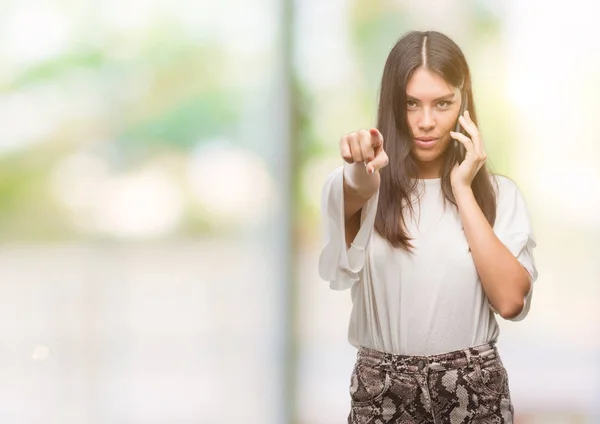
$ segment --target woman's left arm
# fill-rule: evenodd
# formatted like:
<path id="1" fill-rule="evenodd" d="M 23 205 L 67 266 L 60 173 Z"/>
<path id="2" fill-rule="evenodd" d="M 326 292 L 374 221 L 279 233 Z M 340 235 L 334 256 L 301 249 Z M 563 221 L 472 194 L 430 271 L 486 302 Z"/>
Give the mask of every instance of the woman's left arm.
<path id="1" fill-rule="evenodd" d="M 482 286 L 492 306 L 503 318 L 508 319 L 516 317 L 523 310 L 525 296 L 530 292 L 531 278 L 527 271 L 503 243 L 499 240 L 477 203 L 472 190 L 469 188 L 454 190 L 462 224 Z"/>
<path id="2" fill-rule="evenodd" d="M 451 132 L 451 136 L 463 144 L 466 150 L 465 159 L 460 165 L 456 165 L 451 174 L 452 188 L 457 204 L 462 224 L 482 286 L 491 305 L 505 320 L 517 317 L 524 307 L 524 300 L 531 287 L 531 277 L 529 273 L 513 254 L 496 235 L 476 201 L 471 185 L 474 177 L 485 162 L 486 156 L 477 127 L 470 118 L 468 112 L 458 120 L 472 138 L 467 137 L 461 133 Z"/>

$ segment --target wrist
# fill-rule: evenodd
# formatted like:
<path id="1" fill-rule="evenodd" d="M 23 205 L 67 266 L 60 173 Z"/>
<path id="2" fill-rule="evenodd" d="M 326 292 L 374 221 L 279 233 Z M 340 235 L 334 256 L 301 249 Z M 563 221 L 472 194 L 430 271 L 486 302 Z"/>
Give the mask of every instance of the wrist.
<path id="1" fill-rule="evenodd" d="M 464 197 L 471 196 L 473 195 L 473 191 L 471 186 L 469 185 L 458 185 L 454 186 L 453 184 L 452 189 L 452 190 L 457 201 L 459 197 Z"/>
<path id="2" fill-rule="evenodd" d="M 379 172 L 377 171 L 372 174 L 368 174 L 363 163 L 354 163 L 352 164 L 344 163 L 343 176 L 347 186 L 356 193 L 370 197 L 379 188 L 380 178 Z"/>

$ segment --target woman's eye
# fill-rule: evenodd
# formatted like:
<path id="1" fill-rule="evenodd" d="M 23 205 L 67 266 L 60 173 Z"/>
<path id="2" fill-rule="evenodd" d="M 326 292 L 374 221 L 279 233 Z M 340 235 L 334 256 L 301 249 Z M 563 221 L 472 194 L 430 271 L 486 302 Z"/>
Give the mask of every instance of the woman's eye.
<path id="1" fill-rule="evenodd" d="M 410 108 L 416 107 L 416 102 L 409 100 L 407 102 L 407 107 Z"/>
<path id="2" fill-rule="evenodd" d="M 450 107 L 452 103 L 453 102 L 447 101 L 442 101 L 438 103 L 438 106 L 443 109 L 446 109 Z"/>

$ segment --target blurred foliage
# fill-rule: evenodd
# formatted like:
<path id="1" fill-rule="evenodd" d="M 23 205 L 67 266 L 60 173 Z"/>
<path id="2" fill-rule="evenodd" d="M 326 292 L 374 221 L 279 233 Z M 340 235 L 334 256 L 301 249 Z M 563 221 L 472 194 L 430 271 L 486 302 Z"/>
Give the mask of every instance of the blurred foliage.
<path id="1" fill-rule="evenodd" d="M 33 64 L 17 72 L 10 81 L 0 81 L 5 96 L 51 88 L 56 94 L 57 105 L 68 101 L 69 95 L 80 86 L 96 88 L 90 91 L 91 101 L 101 106 L 93 116 L 82 118 L 66 116 L 63 122 L 56 122 L 53 130 L 37 140 L 13 151 L 8 150 L 0 156 L 0 237 L 6 242 L 13 240 L 52 240 L 58 238 L 83 237 L 74 228 L 67 213 L 52 196 L 50 177 L 57 162 L 69 154 L 85 150 L 101 158 L 116 172 L 126 172 L 169 152 L 186 155 L 205 141 L 217 138 L 235 139 L 239 117 L 240 89 L 224 80 L 220 68 L 227 66 L 227 59 L 217 45 L 193 42 L 178 31 L 163 30 L 154 30 L 137 46 L 120 45 L 118 37 L 105 40 L 102 46 L 94 46 L 80 42 L 71 51 Z M 190 217 L 180 227 L 205 232 L 208 226 L 204 217 Z"/>
<path id="2" fill-rule="evenodd" d="M 407 19 L 407 15 L 402 5 L 396 5 L 379 1 L 375 2 L 360 0 L 355 2 L 351 17 L 352 43 L 357 54 L 357 65 L 364 80 L 365 89 L 361 97 L 366 98 L 365 105 L 371 107 L 376 94 L 379 90 L 384 65 L 390 51 L 399 38 L 405 33 L 411 29 L 411 24 Z"/>
<path id="3" fill-rule="evenodd" d="M 235 107 L 237 96 L 233 93 L 207 90 L 189 98 L 162 110 L 154 116 L 150 116 L 137 123 L 133 123 L 117 136 L 120 150 L 124 153 L 139 157 L 154 151 L 157 146 L 180 149 L 186 151 L 196 147 L 199 141 L 217 137 L 233 136 L 235 132 L 235 125 L 237 118 Z M 132 154 L 137 151 L 137 155 Z"/>
<path id="4" fill-rule="evenodd" d="M 88 48 L 71 52 L 43 61 L 23 70 L 11 81 L 4 83 L 5 94 L 15 93 L 33 86 L 52 85 L 67 86 L 71 79 L 86 77 L 90 84 L 102 83 L 102 87 L 108 89 L 100 100 L 107 103 L 105 114 L 96 117 L 98 124 L 112 131 L 111 137 L 124 155 L 132 151 L 154 153 L 153 146 L 160 145 L 172 149 L 188 151 L 201 140 L 234 134 L 238 118 L 239 91 L 226 84 L 219 75 L 219 67 L 225 65 L 226 59 L 219 51 L 218 46 L 207 46 L 191 43 L 188 39 L 172 35 L 167 38 L 146 41 L 147 46 L 142 45 L 134 55 L 119 56 L 112 51 L 109 43 L 101 48 Z M 121 95 L 132 86 L 138 85 L 140 79 L 145 80 L 145 87 L 129 96 Z M 82 75 L 82 70 L 92 71 Z"/>
<path id="5" fill-rule="evenodd" d="M 81 51 L 75 51 L 43 61 L 23 70 L 11 81 L 6 88 L 15 91 L 26 88 L 32 85 L 37 84 L 51 83 L 60 80 L 70 73 L 82 69 L 99 70 L 108 63 L 104 51 L 97 49 L 88 49 Z"/>
<path id="6" fill-rule="evenodd" d="M 44 240 L 48 241 L 73 237 L 74 232 L 60 207 L 53 201 L 48 185 L 49 175 L 52 169 L 54 159 L 61 155 L 57 150 L 46 147 L 36 149 L 36 155 L 29 152 L 22 152 L 0 157 L 0 237 L 5 243 L 13 240 L 26 241 Z"/>
<path id="7" fill-rule="evenodd" d="M 294 137 L 297 141 L 299 147 L 296 151 L 300 158 L 300 167 L 304 167 L 311 158 L 322 156 L 327 153 L 327 149 L 318 136 L 314 124 L 315 96 L 295 78 L 293 83 L 296 100 L 296 106 L 293 110 L 294 116 L 293 120 L 296 122 L 296 133 Z"/>

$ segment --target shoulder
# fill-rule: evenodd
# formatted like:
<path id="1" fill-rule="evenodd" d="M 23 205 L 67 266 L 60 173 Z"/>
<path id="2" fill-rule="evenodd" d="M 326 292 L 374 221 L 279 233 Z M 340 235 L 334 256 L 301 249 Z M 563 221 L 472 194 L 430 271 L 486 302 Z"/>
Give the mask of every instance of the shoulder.
<path id="1" fill-rule="evenodd" d="M 492 184 L 497 196 L 500 197 L 511 197 L 516 195 L 520 195 L 520 191 L 517 184 L 514 180 L 507 176 L 500 174 L 491 174 Z"/>
<path id="2" fill-rule="evenodd" d="M 512 179 L 506 176 L 498 174 L 492 174 L 494 189 L 497 201 L 497 209 L 498 213 L 523 209 L 526 208 L 526 202 L 524 197 L 516 182 Z"/>

